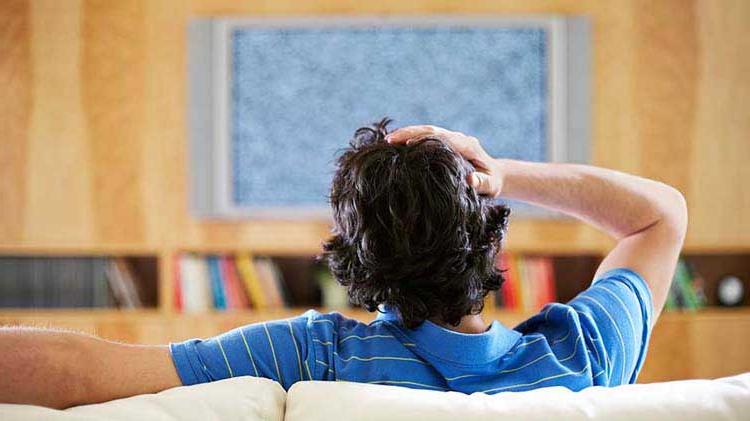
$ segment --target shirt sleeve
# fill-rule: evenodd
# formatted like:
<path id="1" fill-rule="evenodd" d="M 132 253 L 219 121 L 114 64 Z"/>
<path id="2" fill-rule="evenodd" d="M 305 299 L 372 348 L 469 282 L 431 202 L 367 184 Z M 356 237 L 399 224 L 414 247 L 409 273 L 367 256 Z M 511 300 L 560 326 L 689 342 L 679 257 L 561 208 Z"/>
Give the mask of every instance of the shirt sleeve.
<path id="1" fill-rule="evenodd" d="M 614 386 L 635 382 L 644 361 L 651 332 L 653 309 L 651 293 L 644 279 L 632 270 L 622 268 L 610 271 L 596 279 L 591 286 L 566 304 L 549 303 L 541 312 L 514 328 L 524 334 L 541 334 L 555 350 L 560 348 L 573 350 L 573 355 L 585 355 L 582 360 L 567 357 L 563 358 L 573 371 L 578 370 L 580 362 L 585 363 L 593 385 Z M 582 344 L 586 354 L 575 353 L 578 342 Z"/>
<path id="2" fill-rule="evenodd" d="M 592 355 L 592 364 L 595 372 L 604 373 L 605 385 L 613 386 L 635 382 L 644 361 L 652 328 L 653 304 L 650 290 L 643 278 L 632 270 L 623 268 L 609 271 L 593 282 L 591 286 L 568 303 L 576 312 L 585 343 Z"/>
<path id="3" fill-rule="evenodd" d="M 286 389 L 299 380 L 311 380 L 308 359 L 311 311 L 299 317 L 252 324 L 232 330 L 221 335 L 206 340 L 192 339 L 184 342 L 171 344 L 170 348 L 173 361 L 183 385 L 189 385 L 245 375 L 269 378 L 277 381 Z"/>

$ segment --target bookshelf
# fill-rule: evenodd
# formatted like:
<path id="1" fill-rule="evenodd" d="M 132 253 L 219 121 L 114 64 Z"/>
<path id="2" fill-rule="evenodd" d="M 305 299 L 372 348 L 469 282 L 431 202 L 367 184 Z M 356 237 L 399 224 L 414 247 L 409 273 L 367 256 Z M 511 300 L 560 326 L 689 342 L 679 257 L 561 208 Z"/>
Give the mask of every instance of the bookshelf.
<path id="1" fill-rule="evenodd" d="M 248 323 L 296 316 L 311 308 L 325 313 L 333 309 L 321 307 L 321 293 L 311 283 L 313 272 L 318 269 L 314 252 L 309 247 L 293 248 L 250 247 L 246 244 L 223 244 L 195 246 L 188 245 L 160 248 L 138 247 L 4 247 L 0 249 L 0 257 L 17 256 L 49 257 L 94 256 L 123 258 L 136 267 L 141 279 L 138 285 L 148 291 L 144 294 L 152 298 L 143 309 L 34 309 L 0 308 L 0 325 L 16 325 L 53 326 L 92 333 L 110 339 L 135 343 L 160 344 L 196 337 L 207 337 Z M 646 382 L 697 377 L 716 377 L 750 370 L 750 362 L 742 352 L 750 347 L 750 301 L 746 295 L 743 307 L 723 308 L 716 306 L 717 279 L 729 273 L 734 273 L 746 281 L 750 280 L 750 250 L 736 249 L 715 250 L 688 248 L 684 251 L 684 258 L 704 277 L 708 306 L 694 311 L 665 311 L 656 325 L 648 358 L 639 381 Z M 188 253 L 200 256 L 240 253 L 273 258 L 290 286 L 291 306 L 282 308 L 270 308 L 260 311 L 251 308 L 225 311 L 210 310 L 194 313 L 181 312 L 174 306 L 176 256 Z M 528 244 L 519 250 L 510 245 L 506 248 L 513 254 L 525 257 L 551 259 L 556 276 L 555 293 L 558 301 L 566 301 L 586 287 L 604 253 L 604 249 L 550 248 L 548 244 Z M 527 309 L 512 311 L 501 308 L 487 308 L 484 314 L 486 320 L 495 319 L 513 327 L 534 313 Z M 364 322 L 372 320 L 374 315 L 355 308 L 338 308 L 334 310 Z"/>
<path id="2" fill-rule="evenodd" d="M 145 253 L 114 253 L 110 250 L 39 250 L 21 249 L 17 250 L 3 249 L 0 253 L 0 309 L 27 308 L 32 311 L 39 309 L 97 309 L 116 308 L 158 309 L 159 304 L 158 293 L 159 283 L 159 260 L 156 255 Z"/>
<path id="3" fill-rule="evenodd" d="M 325 268 L 316 259 L 316 254 L 306 247 L 298 250 L 221 245 L 217 246 L 156 248 L 152 247 L 115 246 L 79 247 L 16 247 L 0 246 L 0 261 L 9 258 L 91 258 L 122 259 L 126 261 L 136 276 L 139 294 L 143 300 L 142 308 L 130 310 L 129 315 L 141 312 L 160 314 L 166 316 L 183 316 L 175 307 L 175 283 L 177 267 L 177 256 L 188 254 L 199 256 L 220 255 L 232 255 L 242 252 L 254 256 L 270 258 L 276 263 L 289 290 L 291 309 L 310 308 L 321 308 L 321 294 L 313 279 L 314 272 Z M 750 311 L 750 251 L 739 248 L 720 250 L 685 248 L 683 258 L 691 267 L 702 275 L 707 302 L 705 311 L 733 311 L 720 308 L 717 297 L 718 281 L 725 275 L 735 275 L 744 281 L 745 287 L 743 303 L 736 311 Z M 565 302 L 587 287 L 605 251 L 589 249 L 581 253 L 577 250 L 549 250 L 547 245 L 535 248 L 507 248 L 512 255 L 528 258 L 550 259 L 554 268 L 556 301 Z M 9 314 L 37 311 L 42 313 L 53 312 L 64 315 L 87 310 L 80 309 L 27 309 L 0 307 L 0 319 Z M 243 309 L 232 313 L 262 314 L 272 314 L 273 309 L 267 309 L 261 312 L 251 309 Z M 113 314 L 120 310 L 112 308 L 92 315 Z M 518 311 L 528 313 L 529 309 Z"/>

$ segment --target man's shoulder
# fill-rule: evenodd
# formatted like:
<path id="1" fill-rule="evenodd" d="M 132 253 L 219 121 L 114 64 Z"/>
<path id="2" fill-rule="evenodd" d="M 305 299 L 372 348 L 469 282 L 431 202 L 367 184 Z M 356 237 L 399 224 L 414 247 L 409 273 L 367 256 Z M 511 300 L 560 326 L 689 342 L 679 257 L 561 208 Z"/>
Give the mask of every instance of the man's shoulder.
<path id="1" fill-rule="evenodd" d="M 310 309 L 305 312 L 299 317 L 307 322 L 310 327 L 320 327 L 339 331 L 344 330 L 367 329 L 372 325 L 370 324 L 364 323 L 354 318 L 349 317 L 337 311 L 322 313 L 314 309 Z"/>

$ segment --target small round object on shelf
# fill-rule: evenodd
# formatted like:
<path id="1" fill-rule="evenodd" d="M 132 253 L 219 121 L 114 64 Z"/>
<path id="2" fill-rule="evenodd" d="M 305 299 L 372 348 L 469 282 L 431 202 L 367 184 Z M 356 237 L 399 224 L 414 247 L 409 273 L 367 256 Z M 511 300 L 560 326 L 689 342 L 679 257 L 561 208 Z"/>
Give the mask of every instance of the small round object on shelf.
<path id="1" fill-rule="evenodd" d="M 732 275 L 727 275 L 720 279 L 718 283 L 718 301 L 723 306 L 737 306 L 743 303 L 742 302 L 745 294 L 745 287 L 743 282 L 739 277 Z"/>

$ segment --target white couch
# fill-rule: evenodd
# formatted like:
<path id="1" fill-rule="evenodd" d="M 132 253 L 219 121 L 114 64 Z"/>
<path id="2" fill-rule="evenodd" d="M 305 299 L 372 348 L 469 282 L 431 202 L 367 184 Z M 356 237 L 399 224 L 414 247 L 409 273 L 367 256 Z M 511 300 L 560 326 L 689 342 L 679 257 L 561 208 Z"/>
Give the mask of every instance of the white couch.
<path id="1" fill-rule="evenodd" d="M 526 392 L 491 395 L 416 390 L 397 387 L 343 382 L 298 382 L 287 392 L 271 380 L 246 377 L 230 379 L 209 384 L 176 388 L 152 395 L 144 395 L 93 405 L 81 406 L 61 411 L 26 405 L 0 405 L 0 420 L 137 420 L 261 420 L 282 421 L 355 419 L 360 420 L 488 420 L 511 419 L 544 420 L 555 419 L 578 420 L 603 419 L 608 421 L 623 420 L 750 420 L 750 372 L 732 377 L 714 380 L 694 380 L 608 388 L 595 387 L 576 393 L 560 387 L 548 388 Z"/>

